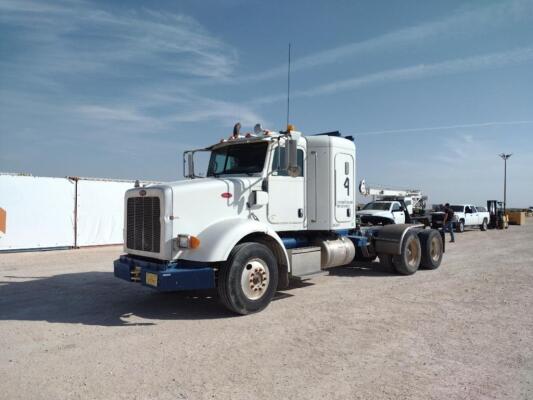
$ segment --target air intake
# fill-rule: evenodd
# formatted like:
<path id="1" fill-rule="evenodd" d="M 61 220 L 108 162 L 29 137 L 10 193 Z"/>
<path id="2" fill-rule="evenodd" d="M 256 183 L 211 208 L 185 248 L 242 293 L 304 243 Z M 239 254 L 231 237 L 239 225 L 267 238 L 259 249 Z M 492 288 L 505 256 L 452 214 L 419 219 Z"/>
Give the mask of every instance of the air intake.
<path id="1" fill-rule="evenodd" d="M 135 250 L 158 253 L 160 252 L 160 239 L 161 235 L 160 214 L 160 201 L 159 197 L 133 197 L 128 199 L 127 203 L 126 240 L 127 248 Z"/>

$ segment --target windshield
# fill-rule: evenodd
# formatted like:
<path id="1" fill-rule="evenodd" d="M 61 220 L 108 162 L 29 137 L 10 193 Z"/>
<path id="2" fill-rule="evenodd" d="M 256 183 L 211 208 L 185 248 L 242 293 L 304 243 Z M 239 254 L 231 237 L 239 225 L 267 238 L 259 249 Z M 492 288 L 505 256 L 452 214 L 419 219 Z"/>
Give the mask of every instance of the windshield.
<path id="1" fill-rule="evenodd" d="M 450 208 L 455 212 L 463 212 L 464 210 L 464 206 L 454 205 L 450 206 Z"/>
<path id="2" fill-rule="evenodd" d="M 373 203 L 369 203 L 364 206 L 363 210 L 381 210 L 388 211 L 390 208 L 391 203 L 389 202 L 378 203 L 376 202 L 371 202 Z"/>
<path id="3" fill-rule="evenodd" d="M 249 143 L 230 145 L 212 150 L 208 167 L 207 176 L 218 176 L 224 174 L 247 174 L 251 175 L 262 171 L 264 166 L 268 142 L 260 142 L 258 143 Z"/>

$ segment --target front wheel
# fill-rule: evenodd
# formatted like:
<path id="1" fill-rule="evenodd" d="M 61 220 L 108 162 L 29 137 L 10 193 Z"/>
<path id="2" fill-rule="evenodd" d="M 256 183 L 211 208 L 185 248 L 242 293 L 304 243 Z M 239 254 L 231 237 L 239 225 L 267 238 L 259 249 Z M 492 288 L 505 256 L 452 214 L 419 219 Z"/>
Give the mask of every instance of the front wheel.
<path id="1" fill-rule="evenodd" d="M 236 246 L 232 251 L 228 260 L 220 269 L 217 286 L 220 300 L 226 308 L 238 314 L 244 315 L 260 311 L 267 307 L 274 295 L 278 284 L 278 268 L 277 261 L 271 250 L 263 244 L 255 243 L 243 243 Z"/>
<path id="2" fill-rule="evenodd" d="M 488 226 L 487 221 L 488 220 L 484 219 L 482 224 L 480 226 L 480 230 L 482 231 L 486 231 Z"/>

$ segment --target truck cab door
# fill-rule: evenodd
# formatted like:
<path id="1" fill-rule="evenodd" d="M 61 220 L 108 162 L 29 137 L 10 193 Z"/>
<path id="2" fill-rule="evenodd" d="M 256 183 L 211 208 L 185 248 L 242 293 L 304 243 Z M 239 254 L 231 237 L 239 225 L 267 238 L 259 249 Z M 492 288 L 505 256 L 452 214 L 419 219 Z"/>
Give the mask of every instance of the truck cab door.
<path id="1" fill-rule="evenodd" d="M 272 162 L 269 171 L 269 175 L 267 179 L 267 186 L 269 198 L 267 209 L 267 214 L 268 222 L 274 225 L 276 230 L 293 230 L 304 229 L 306 220 L 304 199 L 305 187 L 304 177 L 306 172 L 304 169 L 304 149 L 298 146 L 297 156 L 299 171 L 299 175 L 295 177 L 289 176 L 286 170 L 281 170 L 282 161 L 284 156 L 285 148 L 277 146 L 273 152 Z"/>
<path id="2" fill-rule="evenodd" d="M 473 214 L 471 206 L 465 206 L 465 226 L 477 225 L 476 224 L 475 218 L 475 214 Z"/>
<path id="3" fill-rule="evenodd" d="M 472 206 L 471 205 L 472 215 L 472 225 L 481 225 L 482 221 L 480 217 L 480 215 L 476 207 Z"/>
<path id="4" fill-rule="evenodd" d="M 404 224 L 405 222 L 405 213 L 402 208 L 399 202 L 393 202 L 392 207 L 391 205 L 391 210 L 395 224 Z"/>

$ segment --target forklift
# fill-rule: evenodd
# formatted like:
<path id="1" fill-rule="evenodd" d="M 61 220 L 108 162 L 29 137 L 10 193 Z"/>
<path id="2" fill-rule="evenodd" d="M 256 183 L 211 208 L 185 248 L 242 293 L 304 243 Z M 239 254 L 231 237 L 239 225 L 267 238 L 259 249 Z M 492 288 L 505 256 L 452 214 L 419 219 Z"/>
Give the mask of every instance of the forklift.
<path id="1" fill-rule="evenodd" d="M 490 220 L 487 228 L 496 229 L 507 229 L 509 225 L 509 220 L 507 215 L 505 214 L 503 202 L 495 200 L 487 200 L 487 209 L 490 215 Z"/>

